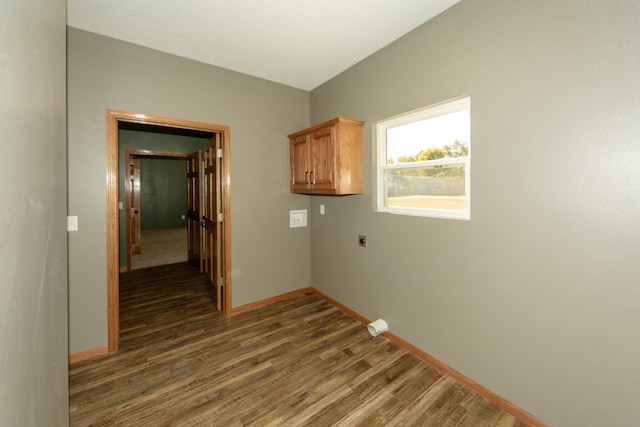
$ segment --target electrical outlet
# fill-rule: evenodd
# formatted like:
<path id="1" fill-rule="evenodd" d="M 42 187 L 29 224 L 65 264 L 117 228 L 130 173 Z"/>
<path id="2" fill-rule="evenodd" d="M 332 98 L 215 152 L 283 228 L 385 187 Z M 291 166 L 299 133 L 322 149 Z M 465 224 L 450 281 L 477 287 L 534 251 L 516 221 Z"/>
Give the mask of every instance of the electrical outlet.
<path id="1" fill-rule="evenodd" d="M 363 235 L 359 235 L 358 238 L 358 244 L 361 246 L 366 248 L 367 246 L 367 237 Z"/>

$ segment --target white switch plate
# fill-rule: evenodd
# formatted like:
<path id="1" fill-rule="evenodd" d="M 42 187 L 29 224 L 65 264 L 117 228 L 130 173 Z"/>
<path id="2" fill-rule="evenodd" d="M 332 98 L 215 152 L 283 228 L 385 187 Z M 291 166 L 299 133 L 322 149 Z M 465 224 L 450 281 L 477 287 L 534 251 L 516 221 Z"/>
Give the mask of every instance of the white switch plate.
<path id="1" fill-rule="evenodd" d="M 290 228 L 303 227 L 307 227 L 307 210 L 290 210 Z"/>
<path id="2" fill-rule="evenodd" d="M 67 219 L 67 231 L 78 231 L 78 217 L 76 216 L 68 216 Z"/>
<path id="3" fill-rule="evenodd" d="M 326 205 L 322 204 L 321 203 L 319 211 L 320 215 L 325 215 L 325 206 Z"/>

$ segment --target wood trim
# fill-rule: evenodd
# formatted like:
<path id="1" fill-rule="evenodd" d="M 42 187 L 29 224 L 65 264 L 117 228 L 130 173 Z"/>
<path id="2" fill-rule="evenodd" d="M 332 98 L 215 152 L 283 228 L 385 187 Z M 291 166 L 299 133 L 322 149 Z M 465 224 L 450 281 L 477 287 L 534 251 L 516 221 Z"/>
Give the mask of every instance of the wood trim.
<path id="1" fill-rule="evenodd" d="M 127 155 L 147 156 L 152 157 L 166 157 L 187 158 L 190 153 L 184 152 L 161 151 L 159 150 L 134 149 L 133 149 L 125 149 L 125 160 L 128 156 Z"/>
<path id="2" fill-rule="evenodd" d="M 106 110 L 106 136 L 107 140 L 106 163 L 107 210 L 106 215 L 107 227 L 107 283 L 108 313 L 108 352 L 117 350 L 119 342 L 119 289 L 118 230 L 119 226 L 118 217 L 118 123 L 123 122 L 152 125 L 224 134 L 223 156 L 223 168 L 222 175 L 224 214 L 223 227 L 224 239 L 224 261 L 223 268 L 225 280 L 224 287 L 224 312 L 227 317 L 231 315 L 232 288 L 231 265 L 231 203 L 230 186 L 231 182 L 230 159 L 230 128 L 227 126 L 201 122 L 111 110 Z"/>
<path id="3" fill-rule="evenodd" d="M 524 422 L 535 427 L 551 427 L 550 425 L 495 393 L 431 355 L 406 341 L 393 333 L 387 332 L 382 334 L 385 338 L 430 364 L 459 383 L 465 386 L 485 399 L 493 403 L 500 408 Z M 318 290 L 312 287 L 311 289 L 315 294 L 329 302 L 365 325 L 372 321 L 345 306 L 339 302 Z"/>
<path id="4" fill-rule="evenodd" d="M 283 294 L 237 307 L 232 309 L 232 313 L 233 315 L 263 307 L 273 303 L 293 298 L 297 296 L 302 295 L 308 293 L 315 293 L 315 290 L 311 287 L 305 288 Z"/>
<path id="5" fill-rule="evenodd" d="M 120 115 L 116 112 L 107 110 L 107 160 L 106 170 L 107 202 L 107 276 L 108 320 L 108 352 L 117 350 L 119 342 L 119 271 L 118 248 L 119 237 L 118 232 L 119 228 L 118 213 L 118 122 Z"/>
<path id="6" fill-rule="evenodd" d="M 222 243 L 224 256 L 223 263 L 223 275 L 224 279 L 223 290 L 223 310 L 226 316 L 232 315 L 232 294 L 231 239 L 231 163 L 230 128 L 225 126 L 222 130 L 223 139 L 222 142 L 222 153 L 223 153 L 221 177 L 223 213 L 223 241 Z"/>
<path id="7" fill-rule="evenodd" d="M 534 427 L 550 427 L 552 426 L 495 393 L 436 358 L 394 334 L 386 332 L 382 334 L 385 338 L 430 364 L 440 371 L 492 403 L 524 422 Z M 237 307 L 230 310 L 233 315 L 249 311 L 266 306 L 273 303 L 293 298 L 306 293 L 313 293 L 330 303 L 365 325 L 371 321 L 328 295 L 312 287 L 304 288 Z M 108 346 L 102 346 L 69 356 L 69 364 L 75 363 L 108 353 Z"/>
<path id="8" fill-rule="evenodd" d="M 108 345 L 98 347 L 70 355 L 68 357 L 68 361 L 69 365 L 93 358 L 104 354 L 108 353 Z"/>
<path id="9" fill-rule="evenodd" d="M 392 333 L 387 332 L 382 335 L 391 341 L 430 364 L 459 383 L 463 384 L 468 388 L 505 411 L 531 426 L 540 427 L 551 427 L 551 425 L 546 423 L 533 415 L 512 403 L 463 374 L 436 358 Z"/>
<path id="10" fill-rule="evenodd" d="M 364 324 L 369 324 L 371 321 L 366 318 L 338 301 L 318 290 L 312 287 L 309 289 L 314 293 L 319 296 L 357 320 Z M 388 333 L 386 332 L 381 335 L 386 337 Z"/>
<path id="11" fill-rule="evenodd" d="M 551 427 L 551 425 L 546 423 L 533 415 L 512 403 L 463 374 L 436 358 L 394 334 L 386 332 L 382 334 L 385 338 L 430 364 L 440 371 L 479 395 L 485 399 L 493 403 L 501 409 L 533 427 Z M 335 306 L 355 319 L 366 325 L 372 321 L 346 306 L 324 293 L 312 287 L 308 287 L 302 289 L 245 305 L 234 309 L 233 314 L 262 307 L 271 303 L 284 300 L 295 297 L 301 294 L 311 292 Z"/>

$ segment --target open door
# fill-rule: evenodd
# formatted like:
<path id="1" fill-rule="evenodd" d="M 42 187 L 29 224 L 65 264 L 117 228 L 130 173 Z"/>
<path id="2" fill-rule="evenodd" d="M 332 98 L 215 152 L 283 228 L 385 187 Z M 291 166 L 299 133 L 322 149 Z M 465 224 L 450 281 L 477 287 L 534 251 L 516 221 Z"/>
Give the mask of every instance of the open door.
<path id="1" fill-rule="evenodd" d="M 132 255 L 141 254 L 141 230 L 140 207 L 140 159 L 130 156 L 130 169 L 131 173 L 130 177 L 131 183 L 131 196 L 130 215 L 129 215 L 131 222 L 131 251 Z"/>
<path id="2" fill-rule="evenodd" d="M 202 229 L 201 224 L 202 204 L 202 156 L 201 151 L 197 151 L 187 156 L 187 210 L 188 256 L 189 262 L 198 265 L 200 272 L 204 272 L 204 256 L 202 244 Z"/>
<path id="3" fill-rule="evenodd" d="M 221 208 L 222 204 L 221 178 L 222 164 L 222 134 L 217 133 L 210 141 L 204 153 L 204 162 L 203 215 L 201 224 L 204 229 L 204 270 L 215 290 L 217 310 L 223 311 L 223 293 L 224 279 L 222 275 L 221 263 L 223 256 L 222 234 L 223 216 Z"/>
<path id="4" fill-rule="evenodd" d="M 127 253 L 127 271 L 131 271 L 132 256 L 141 253 L 141 234 L 140 201 L 140 159 L 135 157 L 130 152 L 126 152 L 126 159 L 128 166 L 127 172 L 128 178 L 126 184 L 126 207 Z"/>

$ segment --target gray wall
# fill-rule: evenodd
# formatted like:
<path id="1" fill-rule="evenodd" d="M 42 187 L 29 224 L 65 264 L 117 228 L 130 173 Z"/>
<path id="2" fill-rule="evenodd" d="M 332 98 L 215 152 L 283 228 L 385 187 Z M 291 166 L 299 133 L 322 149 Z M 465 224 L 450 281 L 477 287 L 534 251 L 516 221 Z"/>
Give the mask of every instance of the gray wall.
<path id="1" fill-rule="evenodd" d="M 342 198 L 313 197 L 312 202 L 312 282 L 315 287 L 371 319 L 382 317 L 388 321 L 391 331 L 549 423 L 559 426 L 640 426 L 640 406 L 637 398 L 640 381 L 640 143 L 640 3 L 630 0 L 550 1 L 466 0 L 311 92 L 311 122 L 317 122 L 339 114 L 364 120 L 364 195 Z M 471 221 L 420 218 L 374 213 L 372 195 L 373 127 L 377 120 L 468 93 L 472 97 Z M 357 234 L 368 235 L 368 249 L 357 247 Z M 317 215 L 320 203 L 326 205 L 326 216 Z"/>
<path id="2" fill-rule="evenodd" d="M 69 240 L 69 290 L 70 352 L 75 353 L 105 345 L 107 340 L 106 225 L 106 110 L 110 109 L 228 125 L 231 130 L 231 198 L 233 306 L 238 306 L 310 285 L 310 228 L 288 229 L 288 210 L 309 208 L 309 198 L 290 194 L 288 184 L 288 144 L 286 135 L 309 125 L 309 92 L 296 89 L 75 29 L 68 28 L 68 124 L 69 212 L 79 216 L 79 229 Z"/>
<path id="3" fill-rule="evenodd" d="M 638 425 L 640 413 L 635 397 L 640 377 L 640 295 L 637 287 L 640 265 L 635 258 L 640 249 L 639 145 L 640 81 L 640 6 L 632 0 L 548 1 L 466 0 L 311 93 L 309 121 L 309 93 L 69 28 L 69 211 L 80 216 L 80 231 L 69 236 L 70 346 L 72 353 L 106 344 L 105 113 L 106 108 L 231 125 L 232 181 L 233 306 L 237 306 L 311 284 L 369 318 L 385 317 L 393 332 L 553 425 Z M 373 123 L 377 120 L 467 93 L 472 98 L 472 221 L 413 218 L 372 212 Z M 339 198 L 298 196 L 287 193 L 288 156 L 285 135 L 338 114 L 366 120 L 364 136 L 365 194 Z M 311 207 L 311 229 L 288 229 L 287 210 Z M 357 247 L 357 234 L 368 235 L 368 249 Z M 326 206 L 326 216 L 316 215 L 320 202 Z"/>
<path id="4" fill-rule="evenodd" d="M 10 426 L 62 426 L 68 424 L 67 330 L 66 174 L 65 43 L 65 0 L 3 0 L 0 4 L 0 139 L 2 150 L 0 157 L 0 198 L 3 208 L 0 224 L 0 405 L 0 424 Z"/>

